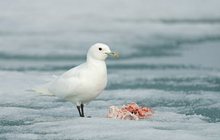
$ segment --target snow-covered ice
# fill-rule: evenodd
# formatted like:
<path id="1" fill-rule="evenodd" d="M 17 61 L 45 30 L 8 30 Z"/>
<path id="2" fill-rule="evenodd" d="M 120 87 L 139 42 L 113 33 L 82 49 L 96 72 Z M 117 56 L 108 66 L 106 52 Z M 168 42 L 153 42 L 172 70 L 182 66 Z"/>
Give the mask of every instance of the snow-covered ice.
<path id="1" fill-rule="evenodd" d="M 178 139 L 209 140 L 218 140 L 220 136 L 220 62 L 219 48 L 220 42 L 220 0 L 172 0 L 166 3 L 162 0 L 139 0 L 135 1 L 117 0 L 78 1 L 74 0 L 40 0 L 36 1 L 20 0 L 18 1 L 0 1 L 0 139 L 101 139 L 157 139 L 174 140 Z M 95 100 L 85 107 L 86 113 L 93 118 L 79 118 L 77 110 L 73 104 L 57 97 L 43 96 L 27 90 L 38 85 L 44 84 L 52 79 L 52 75 L 59 75 L 71 68 L 78 65 L 86 60 L 85 55 L 88 47 L 97 42 L 104 42 L 110 46 L 112 50 L 120 51 L 120 59 L 116 60 L 107 59 L 108 79 L 107 89 Z M 135 101 L 138 105 L 150 107 L 154 110 L 154 116 L 148 119 L 139 121 L 125 121 L 106 118 L 109 106 L 120 106 Z"/>

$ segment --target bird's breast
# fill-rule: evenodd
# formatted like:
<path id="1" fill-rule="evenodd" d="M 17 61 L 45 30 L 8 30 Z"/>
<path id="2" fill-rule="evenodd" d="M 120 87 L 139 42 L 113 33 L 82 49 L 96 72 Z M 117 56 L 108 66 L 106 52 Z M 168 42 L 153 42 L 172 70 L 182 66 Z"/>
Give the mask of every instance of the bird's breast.
<path id="1" fill-rule="evenodd" d="M 87 73 L 89 74 L 82 79 L 84 79 L 86 84 L 85 85 L 85 89 L 89 89 L 91 92 L 95 93 L 100 92 L 106 87 L 107 83 L 107 73 L 105 72 L 99 72 L 101 73 L 94 72 L 90 72 L 92 73 Z"/>
<path id="2" fill-rule="evenodd" d="M 85 84 L 82 84 L 79 88 L 78 86 L 80 92 L 78 96 L 78 98 L 80 101 L 85 103 L 90 101 L 95 98 L 103 91 L 107 84 L 107 74 L 105 74 L 90 73 L 89 75 L 91 76 L 87 76 L 82 79 L 85 81 L 81 82 Z"/>

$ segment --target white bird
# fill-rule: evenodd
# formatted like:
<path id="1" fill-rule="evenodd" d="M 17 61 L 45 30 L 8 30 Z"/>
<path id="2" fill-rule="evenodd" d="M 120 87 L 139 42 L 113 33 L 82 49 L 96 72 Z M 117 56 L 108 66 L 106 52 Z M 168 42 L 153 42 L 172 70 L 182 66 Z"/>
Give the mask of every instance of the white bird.
<path id="1" fill-rule="evenodd" d="M 74 103 L 76 105 L 79 112 L 80 117 L 84 117 L 84 104 L 86 104 L 97 97 L 105 88 L 107 84 L 107 70 L 105 61 L 108 56 L 109 55 L 113 56 L 118 57 L 117 53 L 111 51 L 109 47 L 106 44 L 98 43 L 90 47 L 87 54 L 87 61 L 84 63 L 69 70 L 58 77 L 53 81 L 45 85 L 35 89 L 34 90 L 44 95 L 53 95 Z"/>

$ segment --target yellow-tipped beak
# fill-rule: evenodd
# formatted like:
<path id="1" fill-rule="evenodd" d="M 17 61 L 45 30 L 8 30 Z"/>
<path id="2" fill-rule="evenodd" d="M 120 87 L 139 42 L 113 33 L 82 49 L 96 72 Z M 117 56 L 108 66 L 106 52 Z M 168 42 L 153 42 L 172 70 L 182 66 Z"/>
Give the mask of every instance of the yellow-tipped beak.
<path id="1" fill-rule="evenodd" d="M 119 53 L 117 52 L 108 52 L 110 53 L 105 53 L 108 55 L 113 57 L 114 58 L 119 58 Z"/>

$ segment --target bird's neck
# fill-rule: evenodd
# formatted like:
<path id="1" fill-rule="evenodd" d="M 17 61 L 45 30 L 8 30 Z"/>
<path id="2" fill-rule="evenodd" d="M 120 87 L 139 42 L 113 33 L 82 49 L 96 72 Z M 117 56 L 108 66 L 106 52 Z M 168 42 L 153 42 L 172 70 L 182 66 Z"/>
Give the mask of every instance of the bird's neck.
<path id="1" fill-rule="evenodd" d="M 103 67 L 106 68 L 106 64 L 104 60 L 99 60 L 89 57 L 87 57 L 87 63 L 89 67 L 101 67 L 99 68 Z"/>

